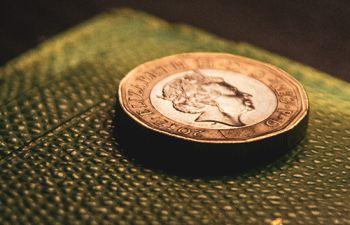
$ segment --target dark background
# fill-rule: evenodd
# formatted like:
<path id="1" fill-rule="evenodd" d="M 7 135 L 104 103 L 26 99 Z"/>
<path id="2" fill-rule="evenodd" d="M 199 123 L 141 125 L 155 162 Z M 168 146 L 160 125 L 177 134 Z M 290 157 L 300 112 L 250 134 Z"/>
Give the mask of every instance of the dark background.
<path id="1" fill-rule="evenodd" d="M 146 11 L 172 22 L 182 22 L 190 24 L 231 40 L 247 42 L 311 66 L 348 81 L 350 81 L 350 2 L 346 0 L 319 0 L 315 1 L 299 0 L 238 0 L 234 1 L 224 0 L 194 0 L 190 1 L 180 0 L 174 1 L 96 0 L 63 0 L 59 1 L 39 0 L 1 0 L 0 5 L 0 66 L 19 54 L 37 45 L 46 39 L 99 13 L 115 7 L 125 6 Z"/>

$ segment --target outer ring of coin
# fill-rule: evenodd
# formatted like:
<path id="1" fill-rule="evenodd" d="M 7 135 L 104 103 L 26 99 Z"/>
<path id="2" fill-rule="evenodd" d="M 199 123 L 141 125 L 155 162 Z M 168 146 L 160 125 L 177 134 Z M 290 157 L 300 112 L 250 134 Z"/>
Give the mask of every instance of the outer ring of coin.
<path id="1" fill-rule="evenodd" d="M 270 139 L 285 133 L 289 135 L 296 135 L 305 133 L 308 111 L 308 101 L 306 93 L 301 84 L 290 75 L 284 71 L 274 66 L 254 60 L 236 55 L 221 53 L 209 53 L 201 52 L 199 53 L 186 53 L 173 55 L 147 62 L 138 66 L 127 74 L 120 83 L 118 91 L 119 103 L 121 107 L 128 117 L 138 124 L 152 131 L 172 137 L 193 142 L 219 144 L 234 144 L 256 142 L 260 140 Z M 265 119 L 257 123 L 230 129 L 206 129 L 181 123 L 163 115 L 151 104 L 150 94 L 156 84 L 169 76 L 186 71 L 201 70 L 206 69 L 234 72 L 257 80 L 267 86 L 274 94 L 276 98 L 276 106 L 272 113 Z M 302 137 L 284 137 L 280 141 L 285 142 L 288 146 L 296 144 L 291 142 L 298 142 Z"/>

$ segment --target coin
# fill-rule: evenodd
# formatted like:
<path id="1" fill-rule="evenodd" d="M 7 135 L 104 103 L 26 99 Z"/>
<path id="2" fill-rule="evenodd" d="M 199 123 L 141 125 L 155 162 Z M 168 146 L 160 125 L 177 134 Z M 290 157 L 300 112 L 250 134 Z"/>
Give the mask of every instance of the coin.
<path id="1" fill-rule="evenodd" d="M 125 116 L 122 123 L 134 123 L 129 135 L 133 136 L 138 128 L 143 130 L 136 138 L 147 136 L 147 139 L 160 144 L 164 138 L 170 143 L 182 142 L 193 145 L 181 145 L 191 149 L 197 144 L 206 149 L 211 148 L 216 150 L 223 146 L 230 151 L 267 148 L 289 149 L 297 144 L 305 134 L 308 111 L 308 102 L 306 93 L 300 83 L 286 72 L 274 66 L 251 59 L 235 55 L 222 53 L 188 53 L 173 55 L 151 61 L 138 66 L 127 74 L 120 83 L 118 93 L 120 110 Z M 148 135 L 141 133 L 148 131 Z"/>

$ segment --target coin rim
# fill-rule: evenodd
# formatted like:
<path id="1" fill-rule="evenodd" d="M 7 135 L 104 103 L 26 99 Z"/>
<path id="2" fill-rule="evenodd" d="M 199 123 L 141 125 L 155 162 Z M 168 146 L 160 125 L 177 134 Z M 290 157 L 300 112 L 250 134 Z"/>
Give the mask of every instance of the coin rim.
<path id="1" fill-rule="evenodd" d="M 292 130 L 305 119 L 306 119 L 309 112 L 309 105 L 307 93 L 301 83 L 288 73 L 285 71 L 273 65 L 249 58 L 233 54 L 228 53 L 212 52 L 187 52 L 183 53 L 180 53 L 154 59 L 141 64 L 137 66 L 126 74 L 120 82 L 118 89 L 118 99 L 122 109 L 129 116 L 136 122 L 144 127 L 159 133 L 172 137 L 181 138 L 179 139 L 200 143 L 236 144 L 243 143 L 249 143 L 274 137 Z M 296 116 L 300 118 L 295 119 L 289 124 L 283 128 L 279 130 L 266 134 L 257 137 L 240 140 L 213 140 L 197 139 L 183 136 L 176 134 L 170 133 L 161 129 L 154 127 L 148 125 L 140 119 L 127 110 L 126 106 L 123 104 L 127 104 L 123 101 L 122 92 L 122 88 L 128 77 L 132 76 L 141 66 L 145 66 L 153 63 L 160 60 L 166 60 L 167 58 L 171 58 L 179 56 L 190 56 L 209 55 L 213 56 L 217 55 L 222 57 L 224 56 L 240 58 L 242 60 L 250 61 L 250 63 L 256 63 L 265 66 L 282 73 L 283 75 L 287 77 L 293 82 L 294 82 L 301 97 L 301 109 L 298 115 Z M 163 117 L 168 118 L 163 115 Z M 180 124 L 180 122 L 176 122 Z"/>

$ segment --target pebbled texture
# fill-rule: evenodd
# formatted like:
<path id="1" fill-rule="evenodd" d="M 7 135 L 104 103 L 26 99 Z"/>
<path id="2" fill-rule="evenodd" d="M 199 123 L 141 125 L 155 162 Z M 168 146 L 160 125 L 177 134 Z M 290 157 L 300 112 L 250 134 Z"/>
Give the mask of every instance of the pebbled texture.
<path id="1" fill-rule="evenodd" d="M 284 224 L 350 224 L 350 85 L 310 68 L 244 43 L 232 43 L 186 25 L 172 25 L 146 14 L 128 9 L 121 9 L 101 15 L 54 38 L 12 61 L 0 70 L 0 224 L 85 224 L 269 224 L 281 217 Z M 307 136 L 297 148 L 277 161 L 261 168 L 239 173 L 231 176 L 190 178 L 151 169 L 125 156 L 113 133 L 115 110 L 115 95 L 118 82 L 130 69 L 143 62 L 170 54 L 191 51 L 212 51 L 233 53 L 253 58 L 273 64 L 285 70 L 302 82 L 308 92 L 311 110 Z M 150 143 L 145 143 L 144 151 L 151 147 Z"/>

